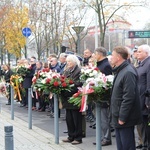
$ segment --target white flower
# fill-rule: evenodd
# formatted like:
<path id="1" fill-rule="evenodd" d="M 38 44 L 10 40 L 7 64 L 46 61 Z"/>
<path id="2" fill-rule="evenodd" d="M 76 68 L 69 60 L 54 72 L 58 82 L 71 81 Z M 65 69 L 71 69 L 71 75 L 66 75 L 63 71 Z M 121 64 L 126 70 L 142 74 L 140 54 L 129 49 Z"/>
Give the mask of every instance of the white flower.
<path id="1" fill-rule="evenodd" d="M 46 79 L 44 79 L 40 81 L 42 82 L 40 83 L 45 84 L 46 83 Z"/>
<path id="2" fill-rule="evenodd" d="M 112 83 L 113 83 L 114 77 L 113 75 L 108 75 L 107 77 L 106 75 L 107 81 L 108 81 Z"/>

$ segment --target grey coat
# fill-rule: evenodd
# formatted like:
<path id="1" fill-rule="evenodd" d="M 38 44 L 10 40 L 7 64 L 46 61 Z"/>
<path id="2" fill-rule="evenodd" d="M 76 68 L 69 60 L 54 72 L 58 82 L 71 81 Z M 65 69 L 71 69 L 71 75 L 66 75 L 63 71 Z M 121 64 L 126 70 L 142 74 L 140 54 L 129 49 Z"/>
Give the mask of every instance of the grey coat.
<path id="1" fill-rule="evenodd" d="M 150 109 L 150 97 L 145 97 L 145 92 L 150 89 L 150 57 L 149 57 L 147 58 L 143 61 L 140 64 L 137 68 L 138 75 L 139 79 L 139 85 L 138 83 L 139 87 L 140 97 L 141 104 L 142 114 L 144 115 L 148 115 L 148 114 L 150 111 L 146 106 L 147 105 L 148 105 Z"/>

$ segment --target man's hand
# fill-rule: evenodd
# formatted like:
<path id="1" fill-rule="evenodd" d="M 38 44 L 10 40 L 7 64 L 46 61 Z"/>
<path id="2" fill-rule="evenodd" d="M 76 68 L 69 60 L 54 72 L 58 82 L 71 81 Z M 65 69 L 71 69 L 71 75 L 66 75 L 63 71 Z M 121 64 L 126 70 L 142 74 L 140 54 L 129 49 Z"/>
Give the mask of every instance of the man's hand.
<path id="1" fill-rule="evenodd" d="M 119 125 L 124 125 L 122 124 L 126 123 L 120 120 L 118 120 Z"/>

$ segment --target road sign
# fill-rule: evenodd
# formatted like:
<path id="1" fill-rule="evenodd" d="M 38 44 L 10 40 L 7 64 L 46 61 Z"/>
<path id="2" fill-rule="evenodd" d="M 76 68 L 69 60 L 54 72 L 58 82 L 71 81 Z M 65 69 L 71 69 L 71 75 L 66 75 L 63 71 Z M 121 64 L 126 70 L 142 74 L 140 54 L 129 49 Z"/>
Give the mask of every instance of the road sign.
<path id="1" fill-rule="evenodd" d="M 148 31 L 128 31 L 128 38 L 150 38 L 150 30 L 146 30 Z"/>
<path id="2" fill-rule="evenodd" d="M 31 29 L 27 27 L 22 29 L 22 33 L 25 37 L 29 37 L 31 34 Z"/>

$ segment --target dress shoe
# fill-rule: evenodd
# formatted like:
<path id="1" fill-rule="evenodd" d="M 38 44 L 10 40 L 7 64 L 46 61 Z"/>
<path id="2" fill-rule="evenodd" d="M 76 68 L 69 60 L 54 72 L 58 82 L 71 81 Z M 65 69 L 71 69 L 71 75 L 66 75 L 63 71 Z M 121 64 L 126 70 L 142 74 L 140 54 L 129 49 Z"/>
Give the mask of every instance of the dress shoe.
<path id="1" fill-rule="evenodd" d="M 95 127 L 96 123 L 94 123 L 92 124 L 88 127 L 93 128 L 94 125 Z"/>
<path id="2" fill-rule="evenodd" d="M 11 105 L 11 103 L 6 103 L 6 105 Z"/>
<path id="3" fill-rule="evenodd" d="M 70 143 L 73 145 L 81 144 L 83 142 L 81 141 L 74 140 L 74 141 Z"/>
<path id="4" fill-rule="evenodd" d="M 105 146 L 112 145 L 111 141 L 102 140 L 101 142 L 101 146 Z M 93 142 L 93 145 L 96 145 L 96 142 Z"/>
<path id="5" fill-rule="evenodd" d="M 140 145 L 136 146 L 136 149 L 141 149 L 143 147 L 141 143 Z"/>
<path id="6" fill-rule="evenodd" d="M 64 130 L 63 133 L 68 133 L 68 130 Z"/>
<path id="7" fill-rule="evenodd" d="M 36 110 L 36 107 L 32 107 L 32 110 Z"/>
<path id="8" fill-rule="evenodd" d="M 104 139 L 103 141 L 102 139 L 101 146 L 105 146 L 112 145 L 112 142 Z"/>
<path id="9" fill-rule="evenodd" d="M 45 110 L 44 109 L 40 109 L 40 110 L 37 111 L 39 112 L 44 112 Z"/>
<path id="10" fill-rule="evenodd" d="M 73 140 L 69 140 L 68 138 L 61 141 L 68 143 L 66 142 L 71 143 L 72 141 Z"/>

